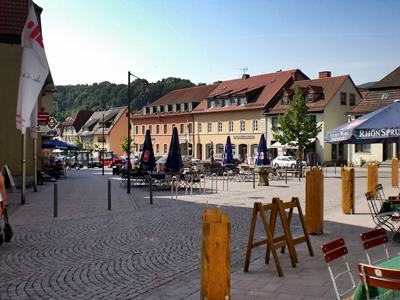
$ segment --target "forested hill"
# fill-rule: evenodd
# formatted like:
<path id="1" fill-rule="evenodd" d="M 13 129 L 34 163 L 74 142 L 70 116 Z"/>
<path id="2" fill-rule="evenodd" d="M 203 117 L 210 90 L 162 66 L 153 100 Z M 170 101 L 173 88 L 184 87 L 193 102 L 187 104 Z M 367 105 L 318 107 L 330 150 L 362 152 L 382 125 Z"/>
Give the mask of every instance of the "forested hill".
<path id="1" fill-rule="evenodd" d="M 103 82 L 90 85 L 74 85 L 56 86 L 57 91 L 54 95 L 54 102 L 55 116 L 60 123 L 67 117 L 82 109 L 89 110 L 100 110 L 105 108 L 121 106 L 127 105 L 128 90 L 126 84 L 115 84 L 108 82 Z M 135 110 L 139 109 L 144 105 L 152 102 L 169 92 L 176 89 L 195 86 L 190 80 L 170 77 L 154 83 L 149 83 L 145 80 L 136 80 L 131 83 L 131 109 Z"/>

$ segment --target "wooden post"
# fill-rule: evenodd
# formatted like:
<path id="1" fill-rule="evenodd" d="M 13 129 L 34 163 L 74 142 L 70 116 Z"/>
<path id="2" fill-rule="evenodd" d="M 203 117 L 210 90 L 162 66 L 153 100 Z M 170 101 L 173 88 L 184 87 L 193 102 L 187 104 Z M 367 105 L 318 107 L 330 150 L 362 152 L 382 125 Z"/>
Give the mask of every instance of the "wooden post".
<path id="1" fill-rule="evenodd" d="M 392 186 L 393 188 L 397 188 L 399 187 L 398 178 L 398 158 L 396 157 L 392 159 Z"/>
<path id="2" fill-rule="evenodd" d="M 220 208 L 213 209 L 209 208 L 206 208 L 203 214 L 202 221 L 202 246 L 201 269 L 201 282 L 200 299 L 210 299 L 222 300 L 230 298 L 230 253 L 231 249 L 230 240 L 230 220 L 227 214 L 222 214 Z"/>
<path id="3" fill-rule="evenodd" d="M 367 192 L 373 193 L 372 194 L 375 198 L 376 196 L 376 192 L 375 188 L 378 183 L 378 166 L 376 162 L 370 162 L 368 165 L 367 169 L 368 173 L 367 180 Z"/>
<path id="4" fill-rule="evenodd" d="M 345 214 L 350 214 L 350 213 L 354 214 L 354 197 L 355 193 L 354 176 L 354 168 L 352 167 L 344 167 L 342 170 L 342 209 Z"/>
<path id="5" fill-rule="evenodd" d="M 306 210 L 306 228 L 310 234 L 323 234 L 323 213 L 324 191 L 324 177 L 321 169 L 314 167 L 306 173 L 306 201 L 305 206 Z"/>

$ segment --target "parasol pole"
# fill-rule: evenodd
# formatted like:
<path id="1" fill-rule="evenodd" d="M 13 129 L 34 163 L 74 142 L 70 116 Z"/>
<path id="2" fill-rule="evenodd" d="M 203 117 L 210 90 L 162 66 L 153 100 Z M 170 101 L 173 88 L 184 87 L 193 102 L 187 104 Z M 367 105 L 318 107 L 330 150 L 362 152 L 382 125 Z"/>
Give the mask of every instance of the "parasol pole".
<path id="1" fill-rule="evenodd" d="M 34 137 L 33 140 L 33 153 L 34 171 L 34 192 L 37 192 L 37 137 Z"/>
<path id="2" fill-rule="evenodd" d="M 22 140 L 21 159 L 21 171 L 22 175 L 21 192 L 21 204 L 24 205 L 26 201 L 26 133 L 23 133 L 22 136 Z"/>

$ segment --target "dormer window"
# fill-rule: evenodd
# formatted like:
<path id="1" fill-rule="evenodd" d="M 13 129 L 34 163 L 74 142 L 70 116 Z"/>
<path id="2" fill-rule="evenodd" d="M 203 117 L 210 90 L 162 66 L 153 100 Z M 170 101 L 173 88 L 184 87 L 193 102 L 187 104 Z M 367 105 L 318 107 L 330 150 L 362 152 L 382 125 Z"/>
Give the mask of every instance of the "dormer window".
<path id="1" fill-rule="evenodd" d="M 169 107 L 167 103 L 165 106 L 164 104 L 164 112 L 168 112 L 169 111 Z"/>
<path id="2" fill-rule="evenodd" d="M 153 112 L 153 107 L 149 107 L 149 113 L 152 114 Z"/>
<path id="3" fill-rule="evenodd" d="M 161 106 L 157 106 L 157 112 L 160 113 L 161 111 Z"/>
<path id="4" fill-rule="evenodd" d="M 247 97 L 240 97 L 240 105 L 243 105 L 247 104 Z"/>
<path id="5" fill-rule="evenodd" d="M 314 100 L 314 93 L 310 92 L 306 94 L 306 101 L 309 102 L 313 102 Z"/>
<path id="6" fill-rule="evenodd" d="M 173 104 L 172 107 L 172 111 L 175 112 L 176 112 L 177 108 L 177 104 Z"/>
<path id="7" fill-rule="evenodd" d="M 230 98 L 226 98 L 228 99 L 224 99 L 224 106 L 230 106 L 231 103 Z"/>
<path id="8" fill-rule="evenodd" d="M 193 106 L 192 102 L 189 102 L 188 105 L 188 111 L 192 111 L 193 110 Z"/>
<path id="9" fill-rule="evenodd" d="M 287 95 L 283 95 L 282 98 L 281 104 L 282 103 L 284 105 L 288 105 L 289 101 L 289 97 Z"/>
<path id="10" fill-rule="evenodd" d="M 146 115 L 146 107 L 144 107 L 143 110 L 143 115 Z"/>
<path id="11" fill-rule="evenodd" d="M 237 105 L 238 103 L 238 98 L 234 97 L 233 97 L 229 100 L 231 100 L 231 105 Z"/>
<path id="12" fill-rule="evenodd" d="M 183 112 L 185 111 L 185 103 L 181 103 L 180 106 L 180 111 Z"/>
<path id="13" fill-rule="evenodd" d="M 214 108 L 215 106 L 215 100 L 210 100 L 209 103 L 209 108 Z"/>

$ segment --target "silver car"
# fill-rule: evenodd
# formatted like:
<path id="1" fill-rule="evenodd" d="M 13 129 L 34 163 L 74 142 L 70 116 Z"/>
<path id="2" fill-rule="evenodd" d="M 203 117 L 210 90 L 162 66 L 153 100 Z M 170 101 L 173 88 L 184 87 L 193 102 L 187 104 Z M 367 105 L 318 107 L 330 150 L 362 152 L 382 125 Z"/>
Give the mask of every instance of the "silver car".
<path id="1" fill-rule="evenodd" d="M 273 160 L 272 165 L 273 167 L 280 168 L 292 168 L 292 169 L 296 168 L 297 162 L 297 160 L 292 156 L 278 156 Z M 307 162 L 303 161 L 302 161 L 302 165 L 305 166 Z"/>

